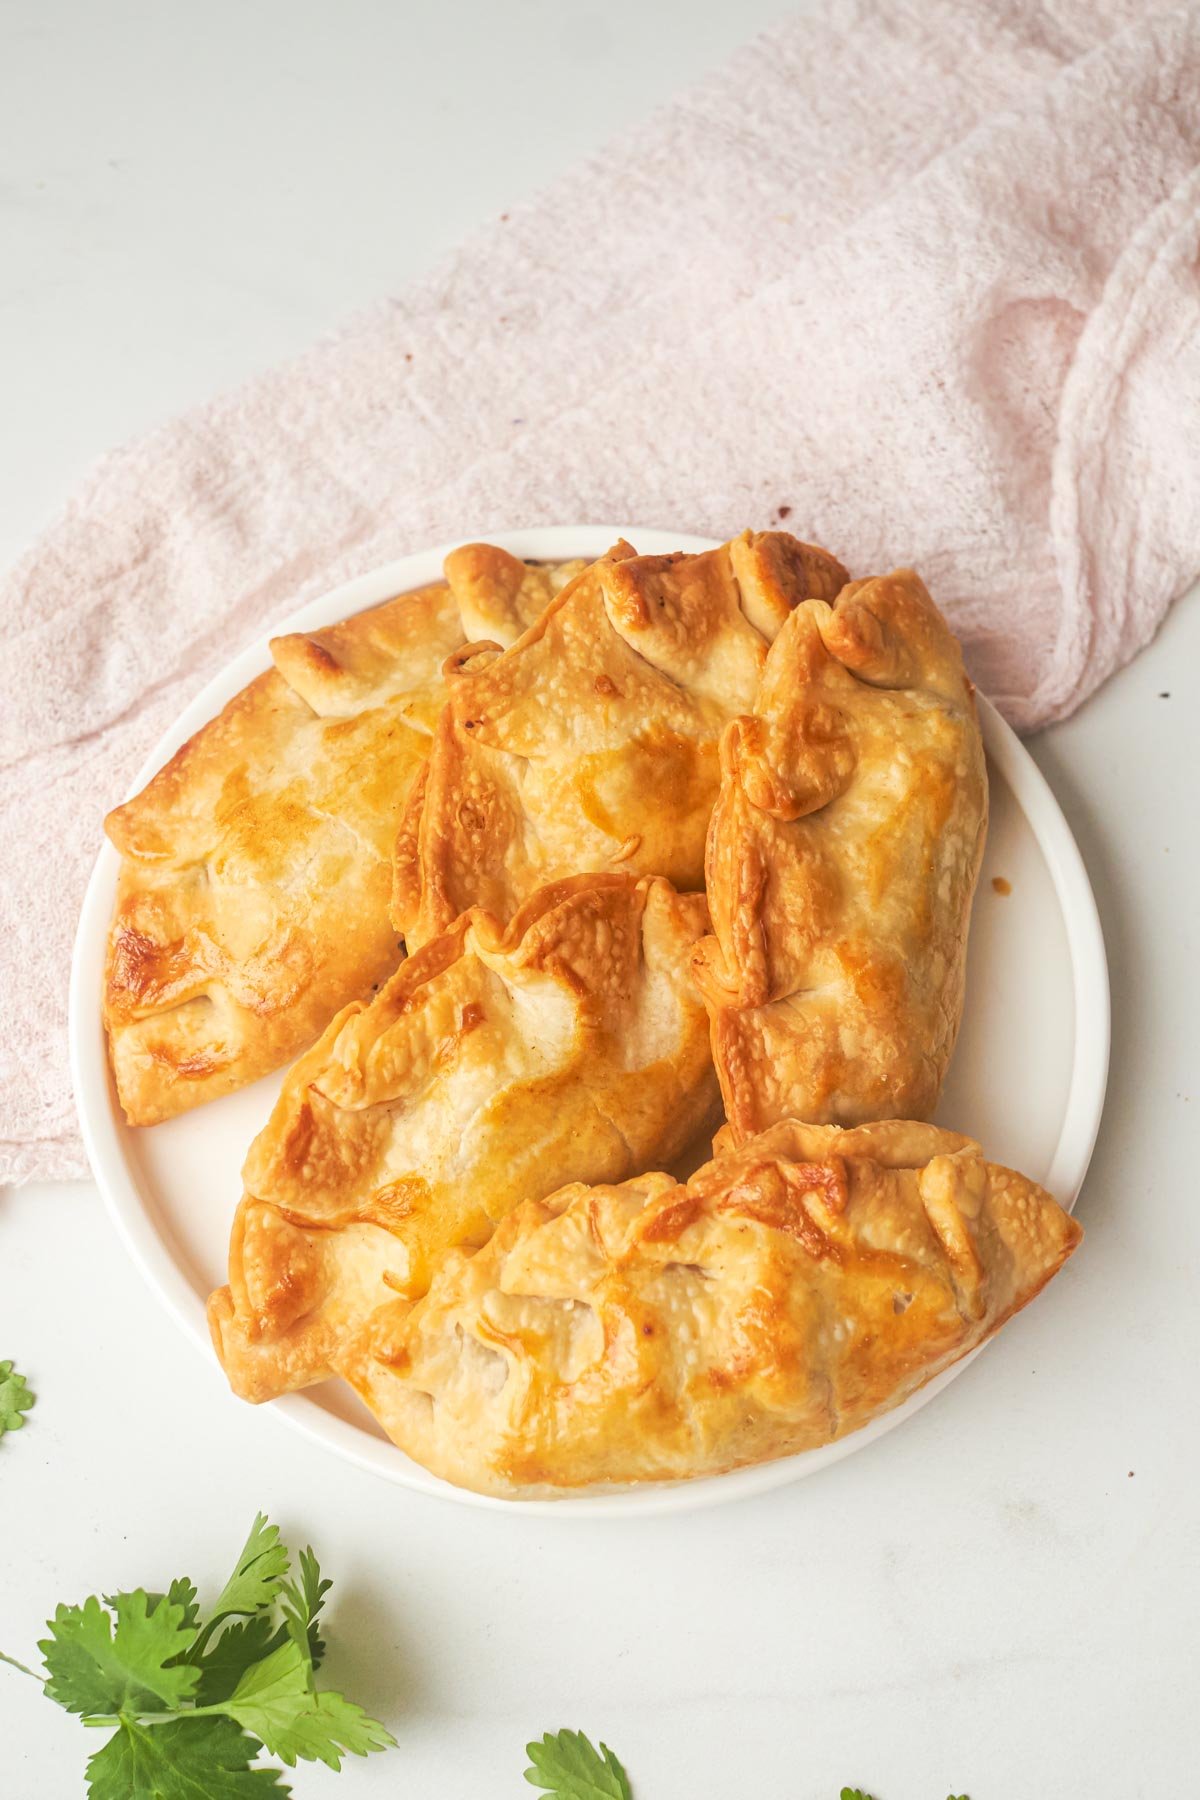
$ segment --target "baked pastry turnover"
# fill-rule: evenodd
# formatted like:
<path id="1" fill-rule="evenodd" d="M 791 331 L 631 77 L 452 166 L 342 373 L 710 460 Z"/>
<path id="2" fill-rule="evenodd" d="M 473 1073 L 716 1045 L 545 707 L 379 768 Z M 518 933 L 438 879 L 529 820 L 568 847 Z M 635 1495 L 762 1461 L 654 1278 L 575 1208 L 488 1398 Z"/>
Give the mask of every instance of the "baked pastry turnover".
<path id="1" fill-rule="evenodd" d="M 350 1382 L 400 1448 L 441 1477 L 494 1496 L 544 1496 L 710 1475 L 827 1444 L 878 1418 L 981 1343 L 1055 1275 L 1082 1234 L 1046 1191 L 985 1158 L 973 1140 L 919 1121 L 935 1107 L 960 1022 L 968 922 L 988 824 L 986 772 L 973 692 L 954 637 L 912 570 L 854 583 L 834 557 L 783 532 L 747 533 L 703 555 L 641 556 L 621 541 L 596 563 L 530 564 L 485 543 L 455 549 L 439 582 L 322 631 L 274 639 L 272 664 L 106 824 L 122 859 L 103 1001 L 119 1095 L 131 1123 L 149 1123 L 236 1088 L 301 1053 L 246 1161 L 225 1286 L 208 1303 L 213 1341 L 235 1392 L 257 1402 L 338 1374 Z M 667 1172 L 721 1117 L 712 1161 L 684 1183 Z"/>
<path id="2" fill-rule="evenodd" d="M 679 1155 L 720 1113 L 704 1009 L 691 984 L 691 957 L 708 920 L 702 896 L 680 896 L 659 878 L 579 877 L 539 891 L 505 929 L 477 909 L 403 963 L 369 1006 L 348 1006 L 289 1074 L 271 1119 L 250 1151 L 230 1250 L 230 1284 L 209 1302 L 214 1342 L 235 1390 L 256 1401 L 321 1378 L 340 1367 L 346 1347 L 373 1309 L 397 1293 L 419 1296 L 448 1245 L 481 1245 L 517 1201 L 547 1193 L 566 1179 L 614 1180 Z"/>
<path id="3" fill-rule="evenodd" d="M 721 741 L 721 782 L 707 847 L 707 888 L 714 932 L 698 955 L 698 977 L 711 1013 L 713 1049 L 731 1131 L 740 1141 L 784 1117 L 845 1124 L 891 1117 L 925 1118 L 936 1105 L 961 1017 L 969 914 L 984 847 L 987 813 L 985 762 L 973 695 L 957 643 L 916 574 L 904 571 L 845 586 L 832 606 L 815 599 L 796 608 L 770 649 L 754 710 L 730 724 Z"/>
<path id="4" fill-rule="evenodd" d="M 397 1445 L 435 1473 L 482 1492 L 511 1497 L 565 1494 L 586 1485 L 665 1481 L 723 1471 L 817 1447 L 868 1424 L 986 1339 L 1053 1276 L 1082 1237 L 1079 1227 L 1033 1182 L 986 1161 L 972 1140 L 925 1124 L 893 1120 L 849 1130 L 784 1123 L 707 1164 L 684 1186 L 655 1173 L 615 1186 L 571 1186 L 511 1211 L 483 1250 L 449 1253 L 424 1300 L 395 1300 L 373 1315 L 343 1368 Z"/>
<path id="5" fill-rule="evenodd" d="M 467 646 L 450 666 L 448 702 L 439 720 L 423 782 L 415 789 L 397 844 L 394 919 L 410 946 L 426 942 L 474 904 L 505 922 L 539 886 L 571 874 L 616 869 L 664 876 L 682 891 L 703 887 L 703 843 L 718 784 L 717 741 L 727 721 L 752 709 L 770 642 L 796 604 L 813 595 L 831 601 L 848 577 L 836 559 L 781 532 L 750 534 L 700 555 L 638 556 L 623 542 L 567 585 L 509 650 Z M 471 545 L 455 555 L 487 570 L 495 552 Z"/>
<path id="6" fill-rule="evenodd" d="M 442 664 L 483 622 L 496 641 L 510 644 L 582 564 L 529 566 L 497 550 L 487 583 L 479 570 L 456 565 L 451 581 L 404 595 L 327 629 L 273 640 L 273 669 L 257 678 L 186 744 L 135 798 L 108 815 L 106 831 L 123 858 L 107 959 L 104 1012 L 119 1097 L 131 1124 L 149 1124 L 233 1090 L 272 1070 L 307 1046 L 347 1000 L 365 995 L 395 967 L 401 949 L 389 919 L 392 853 L 400 818 L 444 699 Z"/>

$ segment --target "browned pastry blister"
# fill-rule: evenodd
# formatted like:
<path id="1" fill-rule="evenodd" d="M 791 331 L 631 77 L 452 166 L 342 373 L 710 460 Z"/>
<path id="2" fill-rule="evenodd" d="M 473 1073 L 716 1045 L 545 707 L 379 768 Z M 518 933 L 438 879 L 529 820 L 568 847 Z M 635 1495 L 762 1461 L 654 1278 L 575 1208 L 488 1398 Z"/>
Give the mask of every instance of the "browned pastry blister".
<path id="1" fill-rule="evenodd" d="M 683 1185 L 656 1173 L 617 1185 L 571 1186 L 512 1210 L 483 1249 L 448 1253 L 423 1300 L 391 1302 L 366 1322 L 342 1369 L 398 1446 L 435 1473 L 480 1492 L 507 1497 L 564 1496 L 585 1487 L 669 1481 L 717 1473 L 823 1446 L 875 1420 L 978 1345 L 1038 1293 L 1071 1253 L 1082 1233 L 1047 1193 L 1023 1177 L 988 1162 L 972 1140 L 922 1123 L 888 1121 L 851 1129 L 783 1123 L 714 1159 Z"/>
<path id="2" fill-rule="evenodd" d="M 571 1178 L 620 1179 L 653 1162 L 673 1160 L 720 1115 L 704 1010 L 691 982 L 690 957 L 708 921 L 702 896 L 680 896 L 657 877 L 583 876 L 538 891 L 506 929 L 476 909 L 407 960 L 368 1007 L 348 1007 L 289 1074 L 270 1120 L 250 1151 L 231 1247 L 230 1284 L 209 1302 L 214 1342 L 234 1389 L 249 1399 L 264 1399 L 335 1372 L 366 1317 L 395 1293 L 421 1294 L 447 1246 L 482 1243 L 514 1204 Z"/>
<path id="3" fill-rule="evenodd" d="M 272 640 L 273 669 L 257 678 L 185 744 L 140 794 L 110 814 L 105 827 L 122 860 L 106 965 L 104 1011 L 119 1098 L 130 1123 L 151 1124 L 255 1080 L 307 1047 L 346 1000 L 366 994 L 394 968 L 401 950 L 389 917 L 392 860 L 397 830 L 444 699 L 443 663 L 482 623 L 478 573 L 458 569 L 456 580 L 408 593 L 331 627 Z M 495 551 L 485 624 L 498 643 L 511 644 L 582 563 L 529 566 Z"/>
<path id="4" fill-rule="evenodd" d="M 710 824 L 706 867 L 713 935 L 698 952 L 698 977 L 712 1016 L 713 1048 L 731 1130 L 741 1140 L 785 1117 L 846 1124 L 891 1117 L 926 1117 L 936 1105 L 961 1018 L 968 924 L 987 828 L 987 779 L 976 708 L 957 642 L 914 572 L 902 569 L 889 576 L 847 584 L 832 606 L 813 600 L 796 608 L 771 647 L 754 710 L 729 724 L 721 743 L 721 786 Z"/>
<path id="5" fill-rule="evenodd" d="M 623 542 L 568 584 L 508 650 L 468 644 L 450 664 L 448 701 L 437 727 L 421 792 L 413 796 L 398 837 L 393 918 L 411 946 L 429 940 L 473 904 L 506 921 L 537 887 L 570 874 L 617 869 L 663 875 L 682 891 L 702 887 L 704 838 L 718 783 L 717 742 L 726 722 L 752 707 L 770 642 L 796 604 L 815 594 L 832 600 L 847 577 L 835 558 L 784 533 L 750 534 L 700 555 L 638 556 Z M 490 568 L 485 546 L 470 546 L 454 554 L 477 571 Z"/>

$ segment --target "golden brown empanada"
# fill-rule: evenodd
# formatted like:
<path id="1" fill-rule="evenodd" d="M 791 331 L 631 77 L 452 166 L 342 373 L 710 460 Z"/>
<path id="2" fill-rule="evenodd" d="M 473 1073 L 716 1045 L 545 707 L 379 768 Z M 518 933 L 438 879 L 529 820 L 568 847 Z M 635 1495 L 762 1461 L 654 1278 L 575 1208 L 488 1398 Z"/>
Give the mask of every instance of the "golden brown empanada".
<path id="1" fill-rule="evenodd" d="M 714 1054 L 732 1132 L 739 1141 L 785 1117 L 849 1124 L 881 1118 L 926 1116 L 936 1104 L 961 1017 L 968 922 L 987 829 L 987 775 L 973 695 L 956 641 L 915 573 L 902 569 L 887 577 L 849 584 L 832 607 L 817 599 L 797 607 L 772 645 L 754 712 L 731 723 L 721 741 L 721 782 L 707 848 L 707 887 L 714 934 L 698 952 L 698 978 L 711 1012 Z"/>
<path id="2" fill-rule="evenodd" d="M 506 653 L 468 645 L 455 660 L 422 787 L 415 792 L 397 842 L 393 918 L 411 946 L 427 941 L 474 904 L 504 921 L 541 885 L 570 874 L 617 868 L 664 875 L 683 891 L 703 885 L 703 839 L 718 786 L 717 741 L 725 722 L 752 707 L 769 642 L 795 604 L 813 594 L 831 600 L 848 577 L 835 559 L 782 533 L 745 534 L 732 543 L 701 555 L 636 556 L 623 543 L 568 584 Z M 456 553 L 464 562 L 485 557 L 479 546 Z"/>
<path id="3" fill-rule="evenodd" d="M 179 751 L 138 796 L 108 815 L 106 832 L 123 857 L 107 960 L 104 1012 L 120 1100 L 131 1124 L 152 1123 L 251 1082 L 307 1046 L 346 1000 L 365 994 L 394 967 L 401 951 L 389 914 L 392 857 L 399 822 L 444 699 L 442 664 L 475 631 L 489 593 L 488 629 L 499 642 L 510 643 L 582 563 L 528 566 L 498 550 L 472 571 L 454 556 L 450 582 L 409 593 L 326 629 L 276 638 L 271 646 L 274 668 L 251 683 Z"/>
<path id="4" fill-rule="evenodd" d="M 514 1204 L 572 1179 L 615 1179 L 677 1155 L 719 1115 L 704 1009 L 692 985 L 690 959 L 708 920 L 702 895 L 681 896 L 660 879 L 604 875 L 576 878 L 539 891 L 504 930 L 475 910 L 407 960 L 368 1007 L 349 1006 L 289 1074 L 273 1116 L 249 1153 L 231 1247 L 230 1284 L 209 1302 L 214 1342 L 235 1390 L 256 1401 L 321 1378 L 337 1367 L 347 1341 L 391 1291 L 420 1294 L 446 1245 L 481 1244 Z"/>
<path id="5" fill-rule="evenodd" d="M 827 1444 L 880 1416 L 990 1335 L 1053 1276 L 1081 1238 L 1080 1229 L 1041 1188 L 1009 1170 L 986 1163 L 973 1141 L 928 1125 L 891 1121 L 848 1130 L 784 1123 L 707 1164 L 684 1187 L 657 1173 L 614 1186 L 571 1186 L 512 1211 L 483 1250 L 447 1254 L 424 1300 L 390 1302 L 366 1326 L 343 1370 L 398 1446 L 437 1474 L 478 1491 L 510 1497 L 567 1494 L 585 1486 L 671 1480 L 713 1474 Z"/>

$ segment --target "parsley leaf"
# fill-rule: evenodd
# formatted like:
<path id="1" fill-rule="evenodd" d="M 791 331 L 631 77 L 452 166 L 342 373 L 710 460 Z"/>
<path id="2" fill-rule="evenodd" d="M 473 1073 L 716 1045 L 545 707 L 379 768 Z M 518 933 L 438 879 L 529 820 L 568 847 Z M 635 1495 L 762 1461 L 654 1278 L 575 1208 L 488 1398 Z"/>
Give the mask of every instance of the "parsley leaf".
<path id="1" fill-rule="evenodd" d="M 89 1800 L 282 1800 L 291 1793 L 277 1768 L 252 1769 L 249 1765 L 261 1747 L 229 1720 L 218 1718 L 184 1719 L 149 1729 L 124 1719 L 119 1730 L 88 1762 Z"/>
<path id="2" fill-rule="evenodd" d="M 299 1556 L 300 1576 L 299 1581 L 282 1580 L 279 1591 L 283 1622 L 276 1627 L 270 1612 L 265 1609 L 244 1620 L 228 1624 L 208 1649 L 200 1645 L 192 1658 L 200 1663 L 201 1679 L 196 1695 L 197 1705 L 206 1706 L 229 1700 L 244 1673 L 293 1638 L 311 1672 L 320 1666 L 325 1648 L 316 1620 L 332 1581 L 322 1578 L 316 1556 L 308 1546 Z"/>
<path id="3" fill-rule="evenodd" d="M 364 1710 L 336 1691 L 320 1690 L 313 1694 L 309 1708 L 296 1714 L 291 1721 L 285 1738 L 277 1737 L 271 1748 L 291 1767 L 297 1757 L 311 1761 L 321 1760 L 336 1771 L 340 1769 L 342 1756 L 349 1754 L 365 1756 L 375 1751 L 394 1746 L 395 1740 L 382 1725 L 368 1716 Z"/>
<path id="4" fill-rule="evenodd" d="M 308 1659 L 313 1670 L 319 1667 L 326 1648 L 317 1625 L 317 1619 L 332 1582 L 322 1577 L 317 1559 L 310 1546 L 306 1548 L 299 1555 L 300 1581 L 287 1581 L 282 1584 L 282 1607 L 287 1627 L 302 1649 L 306 1642 Z"/>
<path id="5" fill-rule="evenodd" d="M 48 1626 L 52 1637 L 39 1642 L 47 1671 L 46 1694 L 69 1711 L 85 1714 L 178 1707 L 193 1692 L 198 1678 L 196 1670 L 176 1660 L 189 1650 L 195 1631 L 185 1624 L 185 1607 L 167 1598 L 150 1596 L 141 1589 L 109 1597 L 106 1609 L 94 1595 L 81 1606 L 59 1606 Z"/>
<path id="6" fill-rule="evenodd" d="M 312 1673 L 306 1654 L 289 1635 L 279 1647 L 244 1672 L 224 1708 L 238 1723 L 261 1738 L 268 1748 L 279 1755 L 278 1741 L 287 1741 L 290 1727 L 297 1716 L 310 1708 L 312 1700 Z"/>
<path id="7" fill-rule="evenodd" d="M 325 1650 L 317 1623 L 331 1585 L 310 1547 L 301 1552 L 295 1577 L 289 1578 L 290 1558 L 277 1530 L 260 1514 L 207 1622 L 202 1618 L 194 1583 L 181 1576 L 163 1594 L 138 1589 L 58 1608 L 42 1643 L 45 1694 L 92 1726 L 113 1728 L 114 1735 L 87 1763 L 90 1800 L 249 1800 L 290 1794 L 279 1769 L 251 1766 L 264 1747 L 292 1767 L 299 1758 L 324 1762 L 336 1772 L 347 1754 L 365 1755 L 395 1743 L 384 1727 L 339 1693 L 317 1690 L 315 1676 Z"/>
<path id="8" fill-rule="evenodd" d="M 247 1619 L 229 1623 L 199 1662 L 200 1679 L 195 1698 L 198 1705 L 206 1706 L 226 1700 L 233 1692 L 245 1670 L 262 1659 L 282 1642 L 283 1628 L 276 1628 L 269 1612 L 262 1612 Z"/>
<path id="9" fill-rule="evenodd" d="M 263 1661 L 249 1667 L 223 1709 L 243 1727 L 262 1739 L 268 1750 L 292 1767 L 297 1758 L 322 1761 L 339 1771 L 343 1754 L 364 1754 L 394 1743 L 390 1735 L 359 1708 L 335 1693 L 313 1691 L 312 1668 L 307 1648 L 307 1635 L 301 1623 L 301 1643 L 292 1636 Z"/>
<path id="10" fill-rule="evenodd" d="M 583 1732 L 561 1730 L 528 1744 L 526 1750 L 532 1766 L 525 1771 L 525 1780 L 557 1800 L 632 1800 L 632 1791 L 625 1771 L 614 1753 L 601 1742 L 599 1753 Z"/>
<path id="11" fill-rule="evenodd" d="M 274 1601 L 289 1570 L 290 1560 L 286 1546 L 282 1544 L 278 1527 L 268 1523 L 264 1514 L 258 1514 L 233 1571 L 210 1614 L 208 1629 L 230 1614 L 251 1614 Z"/>
<path id="12" fill-rule="evenodd" d="M 0 1436 L 21 1428 L 25 1421 L 23 1416 L 34 1404 L 35 1396 L 22 1375 L 14 1370 L 13 1360 L 0 1361 Z"/>
<path id="13" fill-rule="evenodd" d="M 186 1577 L 179 1577 L 171 1582 L 165 1597 L 171 1604 L 180 1606 L 183 1610 L 183 1625 L 191 1631 L 199 1630 L 200 1618 L 195 1585 Z M 150 1600 L 156 1602 L 164 1596 L 152 1594 Z"/>

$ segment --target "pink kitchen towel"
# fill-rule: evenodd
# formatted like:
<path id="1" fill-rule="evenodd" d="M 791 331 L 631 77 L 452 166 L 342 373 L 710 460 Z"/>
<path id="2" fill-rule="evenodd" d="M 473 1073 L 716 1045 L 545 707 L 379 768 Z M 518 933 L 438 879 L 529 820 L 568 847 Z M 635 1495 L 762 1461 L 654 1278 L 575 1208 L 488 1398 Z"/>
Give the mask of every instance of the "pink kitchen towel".
<path id="1" fill-rule="evenodd" d="M 533 523 L 618 521 L 720 535 L 779 523 L 833 548 L 858 574 L 915 563 L 964 640 L 973 676 L 1020 729 L 1063 717 L 1150 638 L 1172 600 L 1200 573 L 1200 12 L 1112 0 L 836 0 L 818 15 L 784 21 L 711 77 L 541 195 L 503 215 L 430 276 L 290 364 L 109 456 L 1 585 L 5 703 L 0 716 L 5 873 L 0 901 L 0 1181 L 83 1174 L 66 1064 L 65 1001 L 73 928 L 104 815 L 188 697 L 244 643 L 324 587 L 431 542 Z"/>

